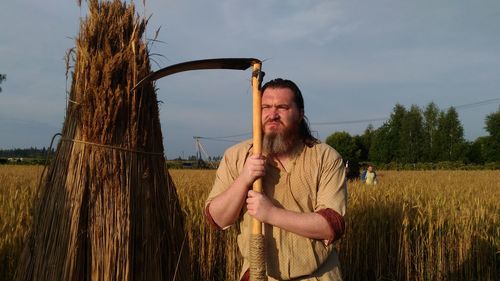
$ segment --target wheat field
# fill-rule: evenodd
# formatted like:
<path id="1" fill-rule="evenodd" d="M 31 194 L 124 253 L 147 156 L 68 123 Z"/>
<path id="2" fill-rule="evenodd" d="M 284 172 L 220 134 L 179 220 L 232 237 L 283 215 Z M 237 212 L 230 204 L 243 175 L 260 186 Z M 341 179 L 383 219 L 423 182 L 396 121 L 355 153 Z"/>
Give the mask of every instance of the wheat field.
<path id="1" fill-rule="evenodd" d="M 379 185 L 367 186 L 355 181 L 348 184 L 349 196 L 346 235 L 336 244 L 340 255 L 344 280 L 499 280 L 500 246 L 500 186 L 496 180 L 500 175 L 500 171 L 379 171 Z M 214 170 L 169 170 L 178 190 L 179 197 L 185 216 L 186 237 L 182 240 L 185 252 L 190 254 L 193 280 L 236 280 L 242 263 L 237 250 L 234 228 L 224 232 L 214 231 L 205 222 L 202 213 L 204 201 L 210 189 L 215 174 Z M 31 211 L 43 166 L 20 166 L 0 165 L 0 280 L 11 280 L 17 264 L 19 255 L 31 222 Z"/>

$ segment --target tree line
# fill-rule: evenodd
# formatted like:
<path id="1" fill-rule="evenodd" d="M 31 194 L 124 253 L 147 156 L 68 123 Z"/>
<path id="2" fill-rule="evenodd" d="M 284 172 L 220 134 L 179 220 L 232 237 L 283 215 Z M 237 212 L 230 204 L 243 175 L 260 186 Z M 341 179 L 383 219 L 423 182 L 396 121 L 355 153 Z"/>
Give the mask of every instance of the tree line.
<path id="1" fill-rule="evenodd" d="M 392 163 L 405 164 L 447 162 L 457 162 L 465 164 L 476 164 L 481 165 L 492 162 L 500 162 L 500 106 L 497 111 L 486 116 L 485 121 L 485 128 L 489 135 L 480 137 L 473 141 L 467 141 L 464 137 L 463 127 L 460 122 L 458 114 L 455 108 L 451 107 L 446 110 L 440 110 L 435 103 L 431 102 L 423 109 L 416 105 L 412 105 L 409 109 L 400 104 L 395 105 L 389 119 L 380 127 L 376 129 L 370 124 L 362 135 L 351 136 L 348 132 L 335 132 L 326 138 L 326 143 L 333 147 L 348 161 L 357 163 L 362 162 L 370 162 L 378 164 L 387 164 Z"/>
<path id="2" fill-rule="evenodd" d="M 45 159 L 47 156 L 48 149 L 44 147 L 42 148 L 31 147 L 29 148 L 22 148 L 4 149 L 0 149 L 0 158 L 26 158 Z M 52 154 L 56 151 L 52 148 L 50 153 Z"/>

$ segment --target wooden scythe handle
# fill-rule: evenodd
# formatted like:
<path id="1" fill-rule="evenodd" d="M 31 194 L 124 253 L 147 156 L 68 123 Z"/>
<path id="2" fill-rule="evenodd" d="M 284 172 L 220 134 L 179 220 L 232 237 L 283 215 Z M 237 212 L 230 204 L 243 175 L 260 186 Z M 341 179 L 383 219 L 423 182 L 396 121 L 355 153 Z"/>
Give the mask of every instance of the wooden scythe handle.
<path id="1" fill-rule="evenodd" d="M 253 64 L 252 88 L 253 102 L 253 155 L 262 155 L 262 122 L 261 118 L 262 114 L 261 103 L 260 83 L 259 79 L 261 67 L 261 63 L 259 62 Z M 262 234 L 262 223 L 254 218 L 252 225 L 252 234 Z M 257 192 L 262 192 L 262 179 L 260 178 L 253 183 L 253 190 Z"/>
<path id="2" fill-rule="evenodd" d="M 268 280 L 266 272 L 264 237 L 262 233 L 262 222 L 254 218 L 252 220 L 252 229 L 250 241 L 250 251 L 249 255 L 250 267 L 250 281 L 263 281 Z M 261 62 L 255 62 L 253 65 L 252 83 L 253 89 L 252 93 L 253 97 L 253 155 L 262 155 L 262 120 L 261 122 L 262 110 L 261 104 L 260 81 L 263 74 L 261 71 Z M 262 179 L 260 178 L 253 183 L 253 190 L 257 192 L 263 192 Z"/>

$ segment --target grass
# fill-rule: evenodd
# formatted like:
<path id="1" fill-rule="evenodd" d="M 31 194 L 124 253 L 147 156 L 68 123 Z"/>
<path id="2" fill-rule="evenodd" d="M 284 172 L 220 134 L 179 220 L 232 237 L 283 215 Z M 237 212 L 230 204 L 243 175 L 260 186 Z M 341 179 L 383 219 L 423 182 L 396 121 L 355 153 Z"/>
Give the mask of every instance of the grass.
<path id="1" fill-rule="evenodd" d="M 0 165 L 0 264 L 0 280 L 12 280 L 14 270 L 16 266 L 28 231 L 31 224 L 31 211 L 40 175 L 44 167 L 38 166 Z"/>
<path id="2" fill-rule="evenodd" d="M 379 184 L 375 186 L 366 186 L 359 182 L 349 182 L 349 198 L 346 234 L 337 245 L 345 280 L 497 280 L 500 271 L 498 267 L 500 247 L 500 203 L 500 188 L 496 180 L 500 175 L 500 171 L 379 171 Z M 214 231 L 206 223 L 201 212 L 216 172 L 212 170 L 169 170 L 177 187 L 182 209 L 186 217 L 186 237 L 184 246 L 191 250 L 192 280 L 236 280 L 241 264 L 236 245 L 234 228 L 224 232 Z M 23 242 L 31 221 L 30 210 L 42 168 L 38 166 L 18 166 L 0 165 L 0 269 L 0 280 L 11 280 Z"/>

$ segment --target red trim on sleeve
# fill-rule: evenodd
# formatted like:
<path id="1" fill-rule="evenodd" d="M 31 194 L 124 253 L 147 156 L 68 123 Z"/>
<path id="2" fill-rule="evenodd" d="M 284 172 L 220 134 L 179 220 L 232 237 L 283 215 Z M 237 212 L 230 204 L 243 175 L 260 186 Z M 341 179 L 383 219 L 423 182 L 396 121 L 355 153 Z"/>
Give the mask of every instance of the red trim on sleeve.
<path id="1" fill-rule="evenodd" d="M 249 281 L 250 279 L 250 275 L 249 268 L 244 274 L 241 279 L 240 281 Z"/>
<path id="2" fill-rule="evenodd" d="M 217 224 L 213 219 L 209 211 L 209 209 L 210 203 L 208 203 L 203 212 L 205 217 L 209 224 L 209 225 L 218 230 L 219 230 L 223 229 L 218 225 Z"/>
<path id="3" fill-rule="evenodd" d="M 326 219 L 332 231 L 333 235 L 332 239 L 326 240 L 325 239 L 325 244 L 328 245 L 341 238 L 344 233 L 345 229 L 345 222 L 342 216 L 337 212 L 332 209 L 328 208 L 324 209 L 321 209 L 316 212 Z"/>

